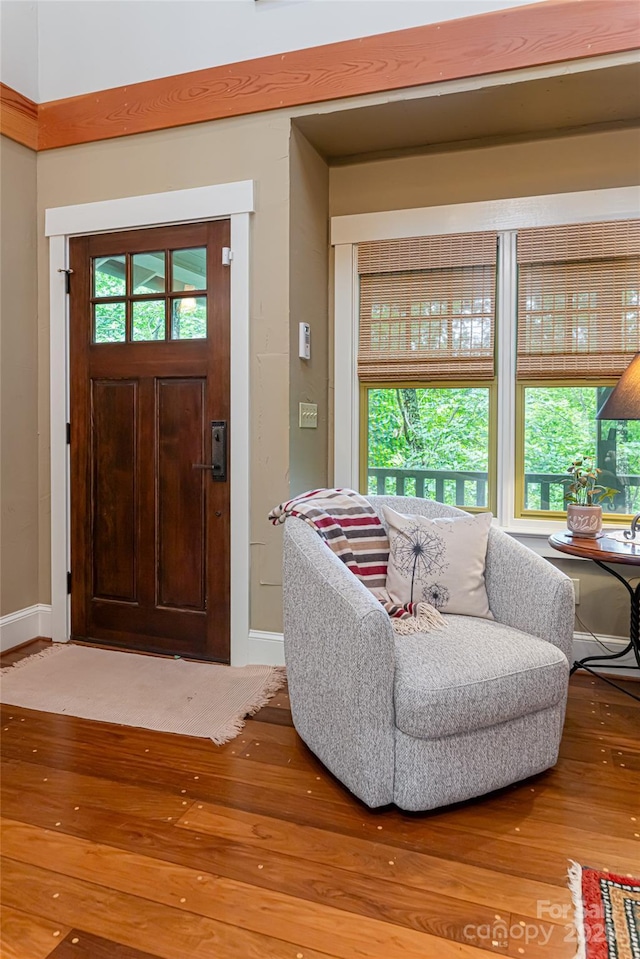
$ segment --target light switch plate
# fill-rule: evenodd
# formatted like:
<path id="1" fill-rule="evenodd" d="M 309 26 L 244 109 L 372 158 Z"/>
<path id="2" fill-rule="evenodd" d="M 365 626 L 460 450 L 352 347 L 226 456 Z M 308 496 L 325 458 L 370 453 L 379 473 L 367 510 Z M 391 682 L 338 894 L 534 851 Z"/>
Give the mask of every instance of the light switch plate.
<path id="1" fill-rule="evenodd" d="M 317 416 L 317 404 L 299 402 L 299 428 L 317 428 L 318 423 Z"/>

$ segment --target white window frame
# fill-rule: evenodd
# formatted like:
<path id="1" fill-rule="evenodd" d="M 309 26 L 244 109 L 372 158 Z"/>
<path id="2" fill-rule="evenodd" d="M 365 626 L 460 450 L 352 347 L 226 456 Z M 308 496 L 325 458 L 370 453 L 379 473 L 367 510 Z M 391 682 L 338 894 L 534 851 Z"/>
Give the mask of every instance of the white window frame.
<path id="1" fill-rule="evenodd" d="M 50 338 L 51 542 L 51 633 L 54 641 L 67 642 L 70 636 L 70 602 L 67 593 L 67 571 L 70 567 L 69 451 L 66 441 L 66 426 L 69 416 L 69 317 L 64 275 L 69 263 L 69 239 L 82 235 L 217 219 L 230 219 L 233 256 L 230 279 L 231 371 L 230 410 L 232 487 L 230 508 L 231 548 L 231 666 L 244 666 L 250 658 L 249 607 L 249 466 L 249 344 L 250 216 L 254 211 L 254 181 L 249 180 L 47 209 L 45 219 L 45 234 L 49 239 Z"/>
<path id="2" fill-rule="evenodd" d="M 495 230 L 499 235 L 497 334 L 498 340 L 497 394 L 498 408 L 497 464 L 498 492 L 496 523 L 543 555 L 559 558 L 546 542 L 550 534 L 565 527 L 564 522 L 551 519 L 524 519 L 515 516 L 515 396 L 516 330 L 515 326 L 517 287 L 514 256 L 506 256 L 506 251 L 513 253 L 517 230 L 533 227 L 634 218 L 640 216 L 640 185 L 618 188 L 586 191 L 333 217 L 331 221 L 331 243 L 334 248 L 335 277 L 334 326 L 334 485 L 358 489 L 360 439 L 359 384 L 357 376 L 358 302 L 357 244 L 368 241 Z"/>

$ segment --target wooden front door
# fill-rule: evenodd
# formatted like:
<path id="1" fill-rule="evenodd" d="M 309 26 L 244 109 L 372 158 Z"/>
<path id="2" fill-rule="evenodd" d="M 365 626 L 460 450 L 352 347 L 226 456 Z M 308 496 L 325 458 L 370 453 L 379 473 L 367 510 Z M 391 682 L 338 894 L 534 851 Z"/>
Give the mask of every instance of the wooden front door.
<path id="1" fill-rule="evenodd" d="M 230 477 L 229 472 L 230 268 L 223 265 L 223 248 L 229 246 L 229 220 L 84 237 L 70 242 L 71 630 L 72 638 L 225 662 L 229 661 L 229 601 Z"/>

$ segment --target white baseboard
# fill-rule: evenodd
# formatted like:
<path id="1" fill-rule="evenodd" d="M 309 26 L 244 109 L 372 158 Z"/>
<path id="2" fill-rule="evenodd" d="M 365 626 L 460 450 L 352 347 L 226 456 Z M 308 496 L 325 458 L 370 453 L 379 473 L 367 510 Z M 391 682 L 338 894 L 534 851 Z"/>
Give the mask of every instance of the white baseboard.
<path id="1" fill-rule="evenodd" d="M 256 630 L 250 630 L 248 642 L 248 654 L 247 663 L 257 665 L 268 665 L 275 666 L 284 665 L 284 651 L 283 634 L 279 633 Z"/>
<path id="2" fill-rule="evenodd" d="M 248 655 L 247 663 L 265 665 L 284 665 L 284 649 L 282 633 L 251 630 L 249 634 Z M 589 633 L 581 633 L 575 632 L 573 643 L 573 661 L 590 656 L 598 656 L 606 652 Z M 635 660 L 632 651 L 625 656 L 616 661 L 623 669 L 609 669 L 609 675 L 628 676 L 638 678 L 638 669 L 634 667 Z M 622 650 L 628 643 L 628 639 L 617 636 L 600 636 L 600 640 L 610 651 L 617 652 Z M 607 672 L 606 664 L 601 667 L 596 667 L 602 672 Z"/>
<path id="3" fill-rule="evenodd" d="M 14 612 L 0 618 L 0 651 L 4 652 L 39 636 L 51 636 L 51 606 L 40 604 Z M 283 633 L 254 630 L 250 630 L 249 636 L 247 662 L 252 664 L 267 665 L 284 665 Z M 598 656 L 605 652 L 589 633 L 574 633 L 573 652 L 573 661 L 590 656 Z M 633 668 L 635 660 L 632 652 L 616 661 L 623 668 L 609 670 L 610 675 L 638 677 L 638 668 Z M 625 637 L 611 636 L 600 636 L 602 643 L 612 651 L 619 651 L 629 643 Z M 606 672 L 606 665 L 600 670 Z"/>
<path id="4" fill-rule="evenodd" d="M 599 636 L 598 638 L 607 649 L 603 648 L 589 633 L 581 632 L 575 632 L 573 643 L 573 660 L 580 660 L 586 657 L 606 655 L 610 652 L 621 652 L 628 644 L 628 638 L 616 636 Z M 631 651 L 624 656 L 610 662 L 624 668 L 606 668 L 610 664 L 605 663 L 600 666 L 591 664 L 598 671 L 611 676 L 638 678 L 639 672 L 633 652 Z"/>
<path id="5" fill-rule="evenodd" d="M 0 617 L 0 651 L 4 652 L 40 636 L 51 637 L 51 605 L 38 604 Z"/>

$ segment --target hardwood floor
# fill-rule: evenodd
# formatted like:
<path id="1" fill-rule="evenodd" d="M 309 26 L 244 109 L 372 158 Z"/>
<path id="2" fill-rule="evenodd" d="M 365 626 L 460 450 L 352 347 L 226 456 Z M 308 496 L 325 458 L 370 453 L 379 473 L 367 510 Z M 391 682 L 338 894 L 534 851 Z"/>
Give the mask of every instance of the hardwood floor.
<path id="1" fill-rule="evenodd" d="M 573 676 L 561 760 L 554 770 L 475 802 L 427 814 L 404 814 L 392 807 L 372 812 L 353 798 L 311 755 L 293 730 L 286 693 L 279 694 L 247 724 L 244 733 L 222 748 L 203 740 L 103 724 L 11 707 L 2 706 L 2 959 L 214 959 L 480 959 L 490 953 L 516 957 L 567 959 L 575 954 L 566 872 L 568 859 L 635 875 L 640 871 L 640 704 L 587 675 Z M 38 644 L 2 658 L 3 666 L 39 648 Z"/>

